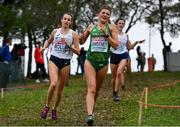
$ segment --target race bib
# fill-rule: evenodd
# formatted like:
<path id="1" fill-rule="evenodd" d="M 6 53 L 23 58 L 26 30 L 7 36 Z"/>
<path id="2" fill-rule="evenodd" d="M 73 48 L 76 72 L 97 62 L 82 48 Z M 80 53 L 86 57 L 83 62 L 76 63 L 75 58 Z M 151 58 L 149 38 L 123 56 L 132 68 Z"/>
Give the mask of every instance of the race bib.
<path id="1" fill-rule="evenodd" d="M 94 52 L 107 52 L 108 50 L 108 43 L 106 38 L 104 37 L 92 37 L 91 44 L 91 51 Z"/>
<path id="2" fill-rule="evenodd" d="M 70 53 L 69 52 L 68 46 L 65 44 L 65 41 L 64 43 L 61 39 L 60 41 L 54 44 L 54 51 L 57 53 L 66 54 Z"/>

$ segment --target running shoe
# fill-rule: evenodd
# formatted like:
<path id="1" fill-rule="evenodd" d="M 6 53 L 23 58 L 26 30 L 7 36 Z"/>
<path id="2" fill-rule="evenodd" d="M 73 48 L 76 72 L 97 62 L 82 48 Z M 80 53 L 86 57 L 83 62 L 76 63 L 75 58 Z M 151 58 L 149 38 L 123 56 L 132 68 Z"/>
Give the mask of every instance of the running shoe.
<path id="1" fill-rule="evenodd" d="M 86 122 L 88 126 L 93 126 L 94 120 L 94 119 L 93 115 L 88 115 Z"/>
<path id="2" fill-rule="evenodd" d="M 36 79 L 35 82 L 37 83 L 41 83 L 39 79 Z"/>
<path id="3" fill-rule="evenodd" d="M 116 101 L 120 101 L 120 97 L 119 97 L 117 92 L 113 92 L 113 100 Z"/>
<path id="4" fill-rule="evenodd" d="M 125 85 L 123 85 L 122 88 L 122 90 L 125 90 Z"/>
<path id="5" fill-rule="evenodd" d="M 49 80 L 45 78 L 43 81 L 43 82 L 47 82 L 45 83 L 49 82 Z"/>
<path id="6" fill-rule="evenodd" d="M 46 119 L 49 109 L 49 107 L 45 106 L 42 112 L 41 113 L 41 117 L 42 119 Z"/>
<path id="7" fill-rule="evenodd" d="M 52 120 L 57 120 L 57 113 L 55 109 L 52 109 L 51 116 Z"/>

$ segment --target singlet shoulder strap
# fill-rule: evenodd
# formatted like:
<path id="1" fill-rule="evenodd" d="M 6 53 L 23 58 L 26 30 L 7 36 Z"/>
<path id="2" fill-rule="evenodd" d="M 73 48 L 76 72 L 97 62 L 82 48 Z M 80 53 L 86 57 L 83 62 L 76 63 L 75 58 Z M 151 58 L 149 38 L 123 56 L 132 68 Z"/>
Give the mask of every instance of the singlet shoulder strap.
<path id="1" fill-rule="evenodd" d="M 129 38 L 127 33 L 123 33 L 126 35 L 127 39 L 128 42 L 129 39 L 127 38 Z"/>
<path id="2" fill-rule="evenodd" d="M 98 28 L 98 24 L 93 24 L 92 29 L 97 28 Z"/>
<path id="3" fill-rule="evenodd" d="M 110 33 L 108 34 L 111 34 L 110 26 L 109 25 L 111 24 L 107 23 L 109 24 L 105 24 L 107 25 L 105 26 L 108 31 L 106 31 Z"/>
<path id="4" fill-rule="evenodd" d="M 74 33 L 72 32 L 76 32 L 74 30 L 70 29 L 69 32 Z"/>

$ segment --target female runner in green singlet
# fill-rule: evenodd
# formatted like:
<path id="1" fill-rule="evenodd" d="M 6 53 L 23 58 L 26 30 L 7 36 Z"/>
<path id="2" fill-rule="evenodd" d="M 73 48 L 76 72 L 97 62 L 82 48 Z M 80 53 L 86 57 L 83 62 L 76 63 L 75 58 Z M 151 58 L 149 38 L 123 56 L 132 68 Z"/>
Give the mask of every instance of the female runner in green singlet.
<path id="1" fill-rule="evenodd" d="M 117 39 L 117 31 L 116 26 L 108 23 L 110 19 L 111 10 L 109 6 L 103 6 L 100 10 L 99 16 L 98 19 L 98 23 L 94 25 L 90 24 L 85 31 L 79 38 L 80 38 L 80 43 L 83 44 L 90 35 L 90 43 L 89 48 L 87 52 L 87 55 L 84 67 L 85 71 L 85 75 L 87 83 L 87 95 L 86 100 L 87 110 L 88 116 L 86 121 L 88 125 L 93 125 L 94 120 L 94 116 L 93 112 L 95 103 L 98 96 L 98 93 L 102 85 L 104 79 L 107 73 L 108 67 L 108 62 L 110 51 L 110 46 L 114 48 L 116 48 L 118 44 Z"/>

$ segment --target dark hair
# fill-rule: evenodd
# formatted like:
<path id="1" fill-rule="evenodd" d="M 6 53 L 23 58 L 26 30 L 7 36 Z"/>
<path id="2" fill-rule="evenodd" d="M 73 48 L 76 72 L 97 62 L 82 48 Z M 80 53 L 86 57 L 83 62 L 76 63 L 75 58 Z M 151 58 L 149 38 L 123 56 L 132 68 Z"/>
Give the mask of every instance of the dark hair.
<path id="1" fill-rule="evenodd" d="M 3 46 L 8 43 L 12 40 L 12 37 L 8 36 L 9 37 L 4 38 L 3 42 Z"/>
<path id="2" fill-rule="evenodd" d="M 111 14 L 111 7 L 107 5 L 103 5 L 100 9 L 101 12 L 102 9 L 106 9 L 110 11 Z"/>
<path id="3" fill-rule="evenodd" d="M 64 16 L 64 15 L 68 15 L 71 16 L 71 23 L 69 27 L 70 29 L 72 26 L 73 22 L 73 18 L 72 14 L 68 13 L 70 12 L 66 12 L 62 15 L 61 20 L 62 20 Z"/>
<path id="4" fill-rule="evenodd" d="M 39 41 L 37 41 L 36 44 L 41 45 L 41 42 Z"/>
<path id="5" fill-rule="evenodd" d="M 118 18 L 115 23 L 117 26 L 117 24 L 119 20 L 123 20 L 124 22 L 126 21 L 122 18 Z"/>
<path id="6" fill-rule="evenodd" d="M 66 12 L 62 15 L 61 20 L 64 16 L 65 15 L 70 15 L 71 17 L 72 18 L 73 18 L 72 14 L 68 12 Z"/>
<path id="7" fill-rule="evenodd" d="M 139 46 L 137 46 L 137 50 L 140 50 L 141 47 Z"/>

